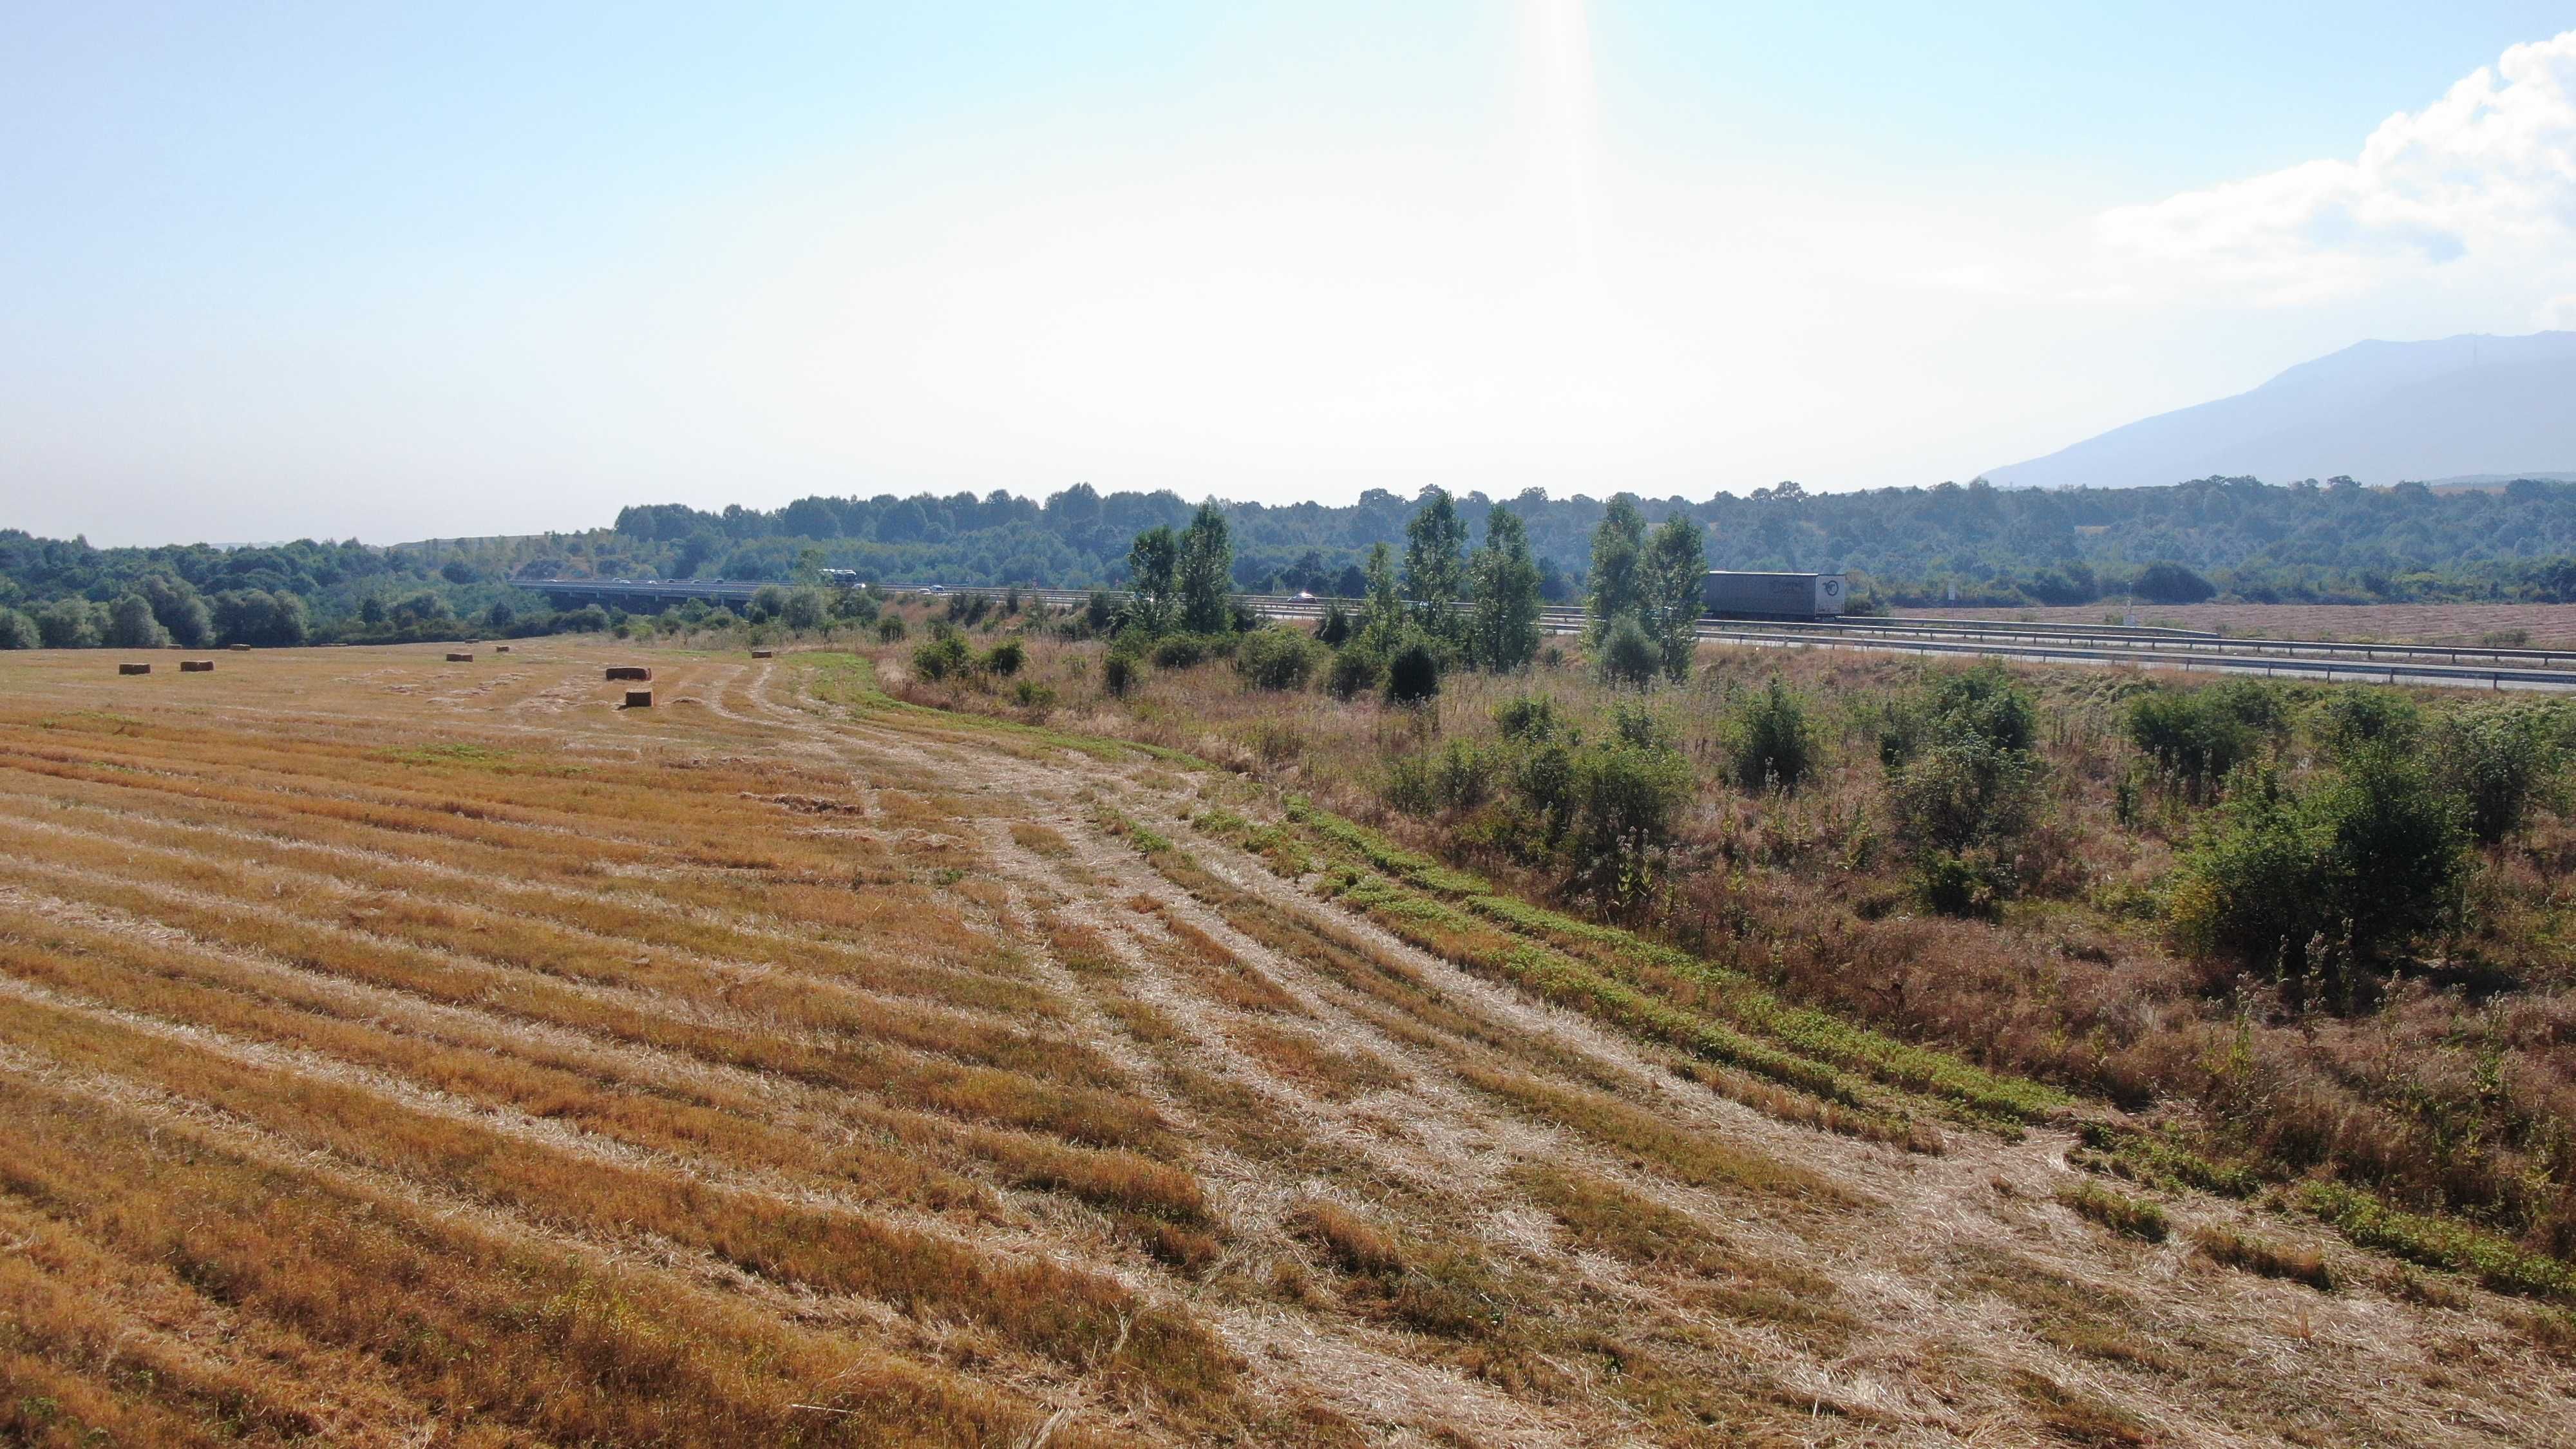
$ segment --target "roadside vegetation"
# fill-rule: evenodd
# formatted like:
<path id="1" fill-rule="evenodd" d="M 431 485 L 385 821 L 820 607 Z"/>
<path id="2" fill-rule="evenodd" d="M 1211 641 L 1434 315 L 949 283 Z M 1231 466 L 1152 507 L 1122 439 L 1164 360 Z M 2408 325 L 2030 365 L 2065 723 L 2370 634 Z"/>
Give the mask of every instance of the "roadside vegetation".
<path id="1" fill-rule="evenodd" d="M 2576 993 L 2566 951 L 2575 825 L 2564 786 L 2576 712 L 2556 701 L 2252 680 L 2176 681 L 2097 671 L 1940 666 L 1837 654 L 1678 646 L 1652 580 L 1698 570 L 1686 549 L 1612 510 L 1596 543 L 1594 631 L 1494 652 L 1470 624 L 1487 602 L 1438 611 L 1444 558 L 1473 579 L 1509 558 L 1509 536 L 1471 555 L 1436 497 L 1421 512 L 1405 575 L 1382 553 L 1363 604 L 1308 628 L 1237 620 L 1233 630 L 1183 628 L 1187 610 L 1098 596 L 1086 611 L 989 610 L 977 624 L 933 623 L 1027 644 L 1012 675 L 888 669 L 897 696 L 1142 741 L 1222 762 L 1380 832 L 1391 846 L 1490 881 L 1492 891 L 1628 930 L 1765 989 L 2145 1114 L 2154 1150 L 2260 1183 L 2334 1182 L 2408 1213 L 2447 1215 L 2552 1261 L 2576 1254 L 2576 1068 L 2560 1049 Z M 1397 682 L 1391 661 L 1410 650 L 1418 674 Z"/>

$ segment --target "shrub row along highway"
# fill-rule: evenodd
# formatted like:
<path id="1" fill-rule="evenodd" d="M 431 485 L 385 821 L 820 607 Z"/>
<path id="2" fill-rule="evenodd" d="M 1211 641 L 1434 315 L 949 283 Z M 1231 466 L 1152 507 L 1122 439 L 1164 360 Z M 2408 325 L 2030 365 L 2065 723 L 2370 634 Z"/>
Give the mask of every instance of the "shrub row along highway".
<path id="1" fill-rule="evenodd" d="M 2452 645 L 2232 638 L 2205 632 L 2157 627 L 1854 617 L 1831 621 L 1703 620 L 1698 632 L 1705 641 L 1761 647 L 1811 647 L 2020 659 L 2082 665 L 2147 667 L 2471 688 L 2576 691 L 2576 651 Z M 660 605 L 692 599 L 726 603 L 746 602 L 768 584 L 751 581 L 651 581 L 546 579 L 520 585 L 569 603 Z M 1319 619 L 1331 600 L 1273 595 L 1243 595 L 1242 602 L 1265 617 L 1286 620 Z M 1581 633 L 1587 617 L 1579 607 L 1544 609 L 1541 627 L 1559 635 Z M 1058 605 L 1083 603 L 1090 591 L 1022 589 L 1021 594 Z M 896 591 L 1003 592 L 914 584 L 882 586 Z"/>

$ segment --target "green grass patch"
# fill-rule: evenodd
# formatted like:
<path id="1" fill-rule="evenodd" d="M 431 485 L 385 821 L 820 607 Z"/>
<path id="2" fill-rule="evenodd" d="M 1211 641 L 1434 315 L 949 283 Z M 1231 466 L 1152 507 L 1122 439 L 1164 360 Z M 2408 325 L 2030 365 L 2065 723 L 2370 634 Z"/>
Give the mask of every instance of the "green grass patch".
<path id="1" fill-rule="evenodd" d="M 2556 1258 L 2526 1252 L 2502 1237 L 2457 1220 L 2409 1212 L 2392 1207 L 2366 1193 L 2338 1184 L 2311 1180 L 2294 1191 L 2293 1202 L 2357 1244 L 2427 1266 L 2465 1273 L 2495 1291 L 2535 1297 L 2576 1298 L 2576 1269 Z"/>
<path id="2" fill-rule="evenodd" d="M 2170 1223 L 2162 1209 L 2153 1203 L 2127 1197 L 2090 1182 L 2083 1182 L 2060 1189 L 2055 1196 L 2061 1204 L 2121 1234 L 2153 1243 L 2162 1243 L 2170 1235 Z"/>

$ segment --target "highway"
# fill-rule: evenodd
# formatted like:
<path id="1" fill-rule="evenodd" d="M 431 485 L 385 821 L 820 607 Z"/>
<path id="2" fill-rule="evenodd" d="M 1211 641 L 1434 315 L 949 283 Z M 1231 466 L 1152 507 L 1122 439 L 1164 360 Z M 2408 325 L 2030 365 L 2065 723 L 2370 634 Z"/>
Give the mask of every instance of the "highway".
<path id="1" fill-rule="evenodd" d="M 2504 690 L 2576 691 L 2576 650 L 2232 638 L 2204 632 L 2152 627 L 2004 621 L 1853 617 L 1828 622 L 1703 619 L 1697 629 L 1703 641 L 1767 648 L 1825 648 L 1936 656 L 1986 657 L 2102 667 L 2137 667 L 2329 680 Z M 518 586 L 553 597 L 559 606 L 585 603 L 652 608 L 692 599 L 721 603 L 745 603 L 769 583 L 758 581 L 656 581 L 547 579 L 521 582 Z M 1273 595 L 1242 595 L 1240 600 L 1265 618 L 1319 620 L 1330 600 Z M 1552 607 L 1542 611 L 1541 628 L 1556 636 L 1582 632 L 1586 615 L 1580 608 Z M 1060 606 L 1087 603 L 1091 590 L 1020 589 L 1020 595 Z M 928 584 L 878 585 L 889 592 L 1007 592 L 1000 588 L 960 589 Z"/>

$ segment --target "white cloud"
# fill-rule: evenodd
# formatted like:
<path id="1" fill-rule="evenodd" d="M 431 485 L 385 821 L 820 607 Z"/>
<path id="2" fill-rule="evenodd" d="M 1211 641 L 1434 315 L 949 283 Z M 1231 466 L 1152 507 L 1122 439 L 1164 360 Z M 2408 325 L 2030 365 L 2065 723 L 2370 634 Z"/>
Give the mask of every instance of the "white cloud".
<path id="1" fill-rule="evenodd" d="M 2346 297 L 2386 284 L 2466 273 L 2528 285 L 2531 305 L 2561 289 L 2576 270 L 2576 29 L 2552 39 L 2514 46 L 2491 68 L 2481 67 L 2421 111 L 2396 113 L 2375 130 L 2354 160 L 2325 159 L 2101 215 L 2095 231 L 2116 286 L 2158 292 L 2168 285 L 2226 289 L 2263 303 L 2300 303 Z"/>

